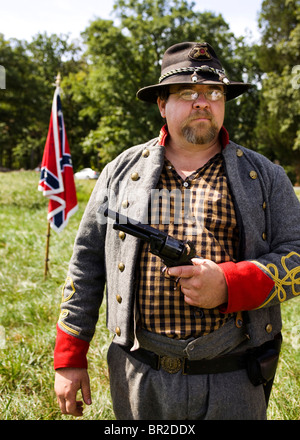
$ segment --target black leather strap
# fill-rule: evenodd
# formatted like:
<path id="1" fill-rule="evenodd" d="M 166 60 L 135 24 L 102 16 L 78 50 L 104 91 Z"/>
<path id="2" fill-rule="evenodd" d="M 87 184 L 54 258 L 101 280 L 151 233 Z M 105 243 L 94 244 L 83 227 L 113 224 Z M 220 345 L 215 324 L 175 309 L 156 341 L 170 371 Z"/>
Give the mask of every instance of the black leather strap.
<path id="1" fill-rule="evenodd" d="M 179 358 L 177 359 L 183 374 L 193 375 L 198 374 L 214 374 L 234 371 L 246 368 L 246 354 L 237 353 L 218 357 L 210 360 L 190 360 L 186 358 Z M 120 346 L 124 351 L 137 360 L 146 364 L 155 370 L 159 370 L 165 363 L 166 356 L 160 356 L 150 351 L 140 348 L 134 351 L 130 351 L 130 347 Z"/>

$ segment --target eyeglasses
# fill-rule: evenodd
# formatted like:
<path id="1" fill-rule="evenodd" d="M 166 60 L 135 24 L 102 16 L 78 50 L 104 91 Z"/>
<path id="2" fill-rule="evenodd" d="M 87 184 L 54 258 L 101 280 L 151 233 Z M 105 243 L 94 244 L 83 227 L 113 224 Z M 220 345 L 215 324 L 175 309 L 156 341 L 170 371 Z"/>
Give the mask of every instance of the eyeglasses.
<path id="1" fill-rule="evenodd" d="M 207 100 L 215 102 L 215 101 L 219 101 L 226 93 L 218 89 L 213 89 L 206 92 L 198 92 L 194 90 L 190 89 L 186 89 L 175 92 L 170 92 L 170 94 L 174 94 L 179 96 L 179 99 L 181 99 L 185 101 L 196 101 L 201 94 L 203 94 Z"/>

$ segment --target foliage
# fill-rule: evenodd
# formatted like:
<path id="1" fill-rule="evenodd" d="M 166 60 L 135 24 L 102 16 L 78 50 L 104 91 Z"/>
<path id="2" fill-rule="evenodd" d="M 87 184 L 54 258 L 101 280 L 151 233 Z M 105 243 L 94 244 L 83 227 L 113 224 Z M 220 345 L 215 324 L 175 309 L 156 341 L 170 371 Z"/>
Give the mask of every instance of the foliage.
<path id="1" fill-rule="evenodd" d="M 5 41 L 3 35 L 0 35 L 0 64 L 6 68 L 6 89 L 0 91 L 0 127 L 1 131 L 0 144 L 0 165 L 9 168 L 33 168 L 38 165 L 41 160 L 47 135 L 56 74 L 60 71 L 62 75 L 67 75 L 76 69 L 78 62 L 75 58 L 79 48 L 68 42 L 68 37 L 52 35 L 50 37 L 45 34 L 38 34 L 31 43 L 15 40 Z M 71 112 L 66 107 L 66 116 Z"/>
<path id="2" fill-rule="evenodd" d="M 263 2 L 259 23 L 262 31 L 262 43 L 259 53 L 260 66 L 266 74 L 263 80 L 260 107 L 256 131 L 259 139 L 259 151 L 267 155 L 273 160 L 278 160 L 284 165 L 295 165 L 298 176 L 300 171 L 300 132 L 299 128 L 300 118 L 300 84 L 299 80 L 300 66 L 300 0 L 269 0 Z"/>
<path id="3" fill-rule="evenodd" d="M 246 74 L 249 81 L 259 82 L 260 74 L 255 58 L 255 48 L 249 47 L 243 38 L 235 38 L 222 16 L 207 12 L 195 12 L 193 3 L 186 0 L 116 0 L 114 5 L 115 21 L 95 19 L 83 33 L 80 45 L 70 42 L 66 35 L 37 35 L 31 43 L 15 40 L 5 41 L 3 36 L 0 42 L 0 64 L 7 66 L 7 90 L 1 91 L 0 114 L 0 130 L 2 128 L 0 165 L 11 168 L 33 168 L 40 163 L 48 128 L 54 79 L 58 71 L 62 73 L 63 109 L 75 170 L 80 166 L 91 166 L 100 168 L 129 146 L 143 142 L 158 135 L 163 122 L 155 105 L 149 105 L 140 101 L 135 97 L 137 90 L 143 86 L 156 83 L 160 75 L 160 61 L 167 47 L 179 41 L 208 41 L 217 51 L 230 78 L 241 81 Z M 254 129 L 257 109 L 257 92 L 255 87 L 249 95 L 228 104 L 226 126 L 234 140 L 252 148 L 256 146 Z"/>
<path id="4" fill-rule="evenodd" d="M 201 13 L 192 11 L 194 4 L 183 1 L 118 0 L 114 7 L 119 22 L 118 26 L 111 21 L 98 19 L 93 22 L 83 35 L 87 48 L 88 76 L 85 80 L 84 87 L 79 87 L 74 83 L 74 97 L 82 101 L 81 95 L 88 96 L 89 111 L 94 118 L 96 112 L 89 110 L 98 108 L 98 126 L 88 134 L 83 143 L 84 152 L 99 150 L 100 160 L 102 166 L 129 146 L 143 142 L 157 135 L 163 123 L 155 105 L 140 102 L 135 96 L 138 89 L 144 86 L 157 83 L 160 73 L 160 62 L 166 49 L 180 40 L 193 41 L 206 40 L 217 49 L 229 76 L 240 81 L 246 69 L 246 61 L 251 65 L 253 57 L 242 39 L 236 39 L 221 15 L 217 15 L 207 12 Z M 256 91 L 248 98 L 253 111 L 240 111 L 246 100 L 235 101 L 228 106 L 226 126 L 236 141 L 243 140 L 250 145 L 249 133 L 254 132 Z M 242 137 L 240 127 L 247 124 L 248 131 Z M 86 114 L 86 107 L 79 114 Z M 241 119 L 243 114 L 247 122 Z M 237 118 L 241 124 L 236 124 Z M 250 70 L 248 75 L 253 77 Z"/>
<path id="5" fill-rule="evenodd" d="M 216 50 L 230 78 L 234 80 L 243 80 L 253 85 L 249 92 L 227 104 L 225 125 L 234 141 L 264 154 L 272 160 L 280 161 L 288 171 L 290 176 L 300 175 L 300 132 L 299 128 L 300 110 L 300 67 L 299 63 L 300 31 L 300 0 L 263 0 L 259 23 L 263 40 L 259 43 L 233 34 L 222 16 L 207 11 L 196 12 L 194 3 L 187 0 L 114 0 L 114 21 L 97 18 L 83 31 L 81 41 L 71 41 L 67 35 L 57 35 L 37 34 L 31 43 L 14 39 L 6 41 L 0 33 L 0 63 L 7 71 L 7 89 L 0 91 L 0 166 L 16 169 L 21 168 L 34 168 L 40 164 L 47 134 L 55 79 L 59 70 L 62 76 L 62 103 L 69 142 L 75 171 L 80 167 L 90 166 L 100 169 L 122 151 L 134 144 L 138 144 L 158 135 L 163 122 L 155 105 L 141 102 L 135 96 L 138 88 L 158 82 L 161 59 L 167 47 L 180 41 L 208 41 Z"/>

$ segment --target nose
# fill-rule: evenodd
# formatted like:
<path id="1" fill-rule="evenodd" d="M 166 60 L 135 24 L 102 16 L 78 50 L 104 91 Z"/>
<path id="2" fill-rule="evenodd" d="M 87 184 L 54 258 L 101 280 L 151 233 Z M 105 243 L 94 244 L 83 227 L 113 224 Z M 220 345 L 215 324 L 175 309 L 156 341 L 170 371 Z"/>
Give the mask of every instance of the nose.
<path id="1" fill-rule="evenodd" d="M 198 96 L 196 100 L 193 103 L 193 107 L 196 108 L 204 108 L 209 107 L 209 102 L 207 98 L 205 96 L 203 92 L 198 92 Z"/>

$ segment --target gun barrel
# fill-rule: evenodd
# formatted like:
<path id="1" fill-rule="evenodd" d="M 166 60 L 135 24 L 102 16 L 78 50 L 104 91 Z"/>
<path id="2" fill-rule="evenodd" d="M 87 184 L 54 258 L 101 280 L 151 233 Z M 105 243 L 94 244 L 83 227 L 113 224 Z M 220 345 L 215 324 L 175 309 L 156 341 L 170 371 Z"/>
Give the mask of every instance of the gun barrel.
<path id="1" fill-rule="evenodd" d="M 99 208 L 99 213 L 114 220 L 113 228 L 117 230 L 121 230 L 146 242 L 150 243 L 150 252 L 159 256 L 168 267 L 179 265 L 192 264 L 191 259 L 196 256 L 196 251 L 193 244 L 190 241 L 186 242 L 176 239 L 164 232 L 147 225 L 141 223 L 128 217 L 111 210 L 104 205 Z"/>
<path id="2" fill-rule="evenodd" d="M 123 215 L 104 206 L 101 206 L 99 210 L 100 214 L 101 214 L 114 220 L 118 223 L 124 224 L 131 223 L 135 223 L 135 222 L 126 216 Z"/>
<path id="3" fill-rule="evenodd" d="M 130 218 L 101 205 L 99 211 L 101 214 L 114 220 L 113 229 L 120 230 L 143 240 L 150 243 L 152 236 L 158 236 L 165 239 L 167 235 L 155 229 L 148 225 L 144 225 L 136 220 Z"/>

